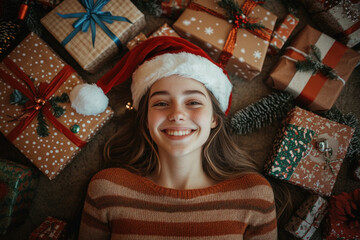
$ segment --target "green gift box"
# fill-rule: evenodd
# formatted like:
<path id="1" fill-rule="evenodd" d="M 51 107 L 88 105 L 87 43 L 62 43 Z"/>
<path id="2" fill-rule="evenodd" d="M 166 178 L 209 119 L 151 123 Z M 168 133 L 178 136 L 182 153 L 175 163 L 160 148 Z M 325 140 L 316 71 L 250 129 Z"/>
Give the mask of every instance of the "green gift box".
<path id="1" fill-rule="evenodd" d="M 5 234 L 10 227 L 14 227 L 24 222 L 28 214 L 33 199 L 35 195 L 35 191 L 39 180 L 39 174 L 30 168 L 17 163 L 2 159 L 0 159 L 0 230 L 0 234 Z"/>

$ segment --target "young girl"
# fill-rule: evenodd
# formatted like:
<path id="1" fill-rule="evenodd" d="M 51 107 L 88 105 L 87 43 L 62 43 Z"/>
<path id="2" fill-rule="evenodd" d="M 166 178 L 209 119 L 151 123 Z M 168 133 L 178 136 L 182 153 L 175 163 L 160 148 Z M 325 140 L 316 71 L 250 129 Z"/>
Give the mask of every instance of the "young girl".
<path id="1" fill-rule="evenodd" d="M 225 116 L 230 107 L 232 87 L 228 75 L 199 48 L 184 39 L 171 37 L 158 37 L 147 40 L 126 54 L 115 67 L 99 80 L 98 84 L 105 92 L 132 76 L 131 90 L 135 112 L 131 110 L 127 124 L 107 142 L 105 149 L 105 159 L 116 163 L 120 168 L 108 168 L 97 173 L 89 184 L 80 227 L 79 239 L 277 239 L 276 211 L 272 188 L 263 176 L 257 173 L 255 165 L 247 155 L 232 142 Z"/>

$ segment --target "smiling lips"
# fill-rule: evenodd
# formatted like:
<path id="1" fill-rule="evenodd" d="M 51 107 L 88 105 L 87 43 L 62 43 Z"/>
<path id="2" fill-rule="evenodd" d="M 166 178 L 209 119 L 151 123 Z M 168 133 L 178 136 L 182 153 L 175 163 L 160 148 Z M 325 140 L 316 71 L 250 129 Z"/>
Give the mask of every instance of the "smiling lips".
<path id="1" fill-rule="evenodd" d="M 170 136 L 186 136 L 191 134 L 193 130 L 189 129 L 183 130 L 173 130 L 168 129 L 164 130 L 165 133 Z"/>

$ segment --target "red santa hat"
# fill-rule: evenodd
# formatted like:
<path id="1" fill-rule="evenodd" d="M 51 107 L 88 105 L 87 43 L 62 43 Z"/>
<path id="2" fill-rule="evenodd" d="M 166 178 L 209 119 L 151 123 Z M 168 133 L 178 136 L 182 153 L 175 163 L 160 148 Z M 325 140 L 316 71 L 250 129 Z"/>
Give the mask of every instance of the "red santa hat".
<path id="1" fill-rule="evenodd" d="M 130 51 L 110 70 L 93 86 L 94 92 L 98 92 L 100 87 L 104 94 L 108 93 L 112 87 L 121 83 L 132 77 L 131 89 L 133 102 L 133 106 L 136 110 L 141 99 L 150 87 L 159 79 L 173 75 L 179 75 L 184 77 L 191 78 L 204 84 L 207 89 L 212 92 L 215 97 L 218 101 L 222 110 L 226 113 L 230 110 L 232 85 L 226 72 L 205 53 L 202 49 L 182 38 L 165 36 L 160 36 L 146 40 Z M 95 99 L 94 94 L 89 94 L 89 100 L 77 100 L 76 98 L 82 94 L 78 88 L 73 95 L 73 98 L 70 93 L 71 104 L 76 110 L 76 105 L 80 105 L 77 110 L 78 112 L 82 110 L 84 104 L 78 104 L 78 102 L 87 102 L 87 104 L 93 107 L 97 104 L 91 104 L 87 101 L 101 102 Z M 107 105 L 106 101 L 106 106 L 102 106 L 100 110 L 86 110 L 81 114 L 90 115 L 85 112 L 97 113 L 103 111 Z"/>

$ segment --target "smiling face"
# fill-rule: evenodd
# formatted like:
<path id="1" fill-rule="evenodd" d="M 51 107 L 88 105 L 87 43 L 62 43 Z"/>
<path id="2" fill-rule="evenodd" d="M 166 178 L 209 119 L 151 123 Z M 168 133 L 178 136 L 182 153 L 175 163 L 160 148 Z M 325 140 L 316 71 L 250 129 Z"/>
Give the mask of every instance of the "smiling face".
<path id="1" fill-rule="evenodd" d="M 176 75 L 157 80 L 151 87 L 150 92 L 148 106 L 148 126 L 151 137 L 156 144 L 158 148 L 160 156 L 175 157 L 192 156 L 192 154 L 197 157 L 201 156 L 202 147 L 208 138 L 210 133 L 211 128 L 215 128 L 217 124 L 213 115 L 211 99 L 206 89 L 202 83 L 189 78 L 183 77 Z"/>

